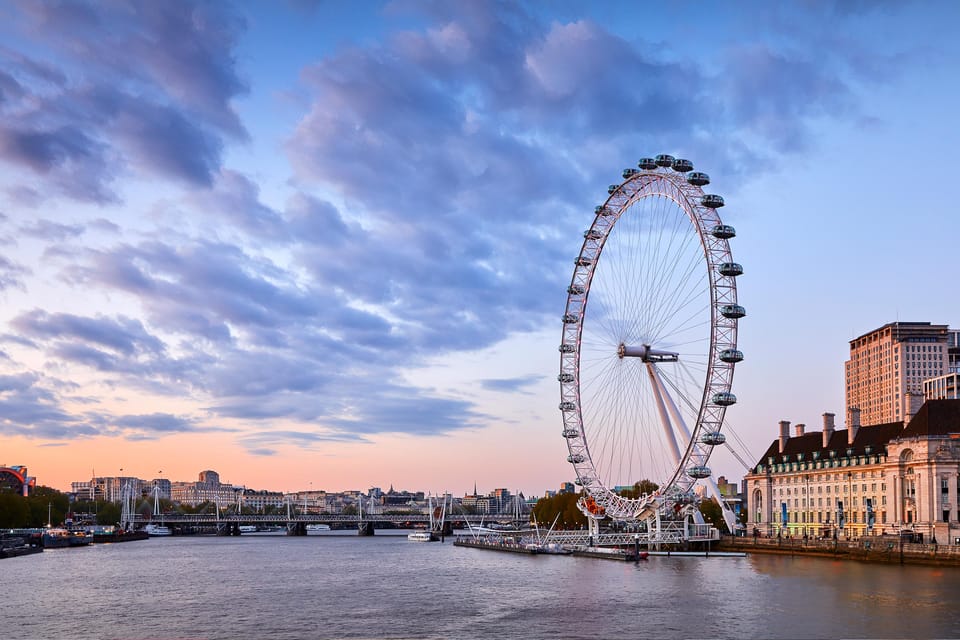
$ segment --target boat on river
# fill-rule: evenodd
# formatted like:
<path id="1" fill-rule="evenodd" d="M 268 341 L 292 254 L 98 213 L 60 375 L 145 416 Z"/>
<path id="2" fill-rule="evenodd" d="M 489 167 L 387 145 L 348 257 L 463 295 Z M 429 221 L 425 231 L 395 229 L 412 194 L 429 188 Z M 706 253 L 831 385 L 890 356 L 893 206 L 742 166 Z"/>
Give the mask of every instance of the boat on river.
<path id="1" fill-rule="evenodd" d="M 331 527 L 327 524 L 307 524 L 306 527 L 307 532 L 330 531 Z"/>
<path id="2" fill-rule="evenodd" d="M 49 528 L 44 531 L 42 537 L 43 546 L 45 549 L 54 548 L 63 548 L 89 545 L 92 541 L 91 537 L 86 536 L 84 532 L 78 531 L 74 531 L 64 528 Z"/>
<path id="3" fill-rule="evenodd" d="M 416 531 L 408 534 L 407 538 L 409 541 L 422 542 L 427 542 L 436 541 L 437 539 L 431 532 L 427 531 Z"/>
<path id="4" fill-rule="evenodd" d="M 172 535 L 172 530 L 168 527 L 162 524 L 150 523 L 144 527 L 144 531 L 151 537 L 168 536 Z"/>

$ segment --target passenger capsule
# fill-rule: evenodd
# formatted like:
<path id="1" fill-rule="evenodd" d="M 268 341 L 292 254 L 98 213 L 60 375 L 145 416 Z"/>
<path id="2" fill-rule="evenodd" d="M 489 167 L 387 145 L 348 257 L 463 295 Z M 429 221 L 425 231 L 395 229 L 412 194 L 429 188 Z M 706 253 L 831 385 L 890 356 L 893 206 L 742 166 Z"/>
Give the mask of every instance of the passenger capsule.
<path id="1" fill-rule="evenodd" d="M 641 158 L 637 165 L 644 170 L 654 170 L 658 167 L 656 160 L 652 158 Z"/>
<path id="2" fill-rule="evenodd" d="M 578 438 L 580 434 L 577 429 L 564 429 L 562 432 L 562 436 L 567 439 L 571 439 Z"/>
<path id="3" fill-rule="evenodd" d="M 729 239 L 736 236 L 736 232 L 733 226 L 721 224 L 713 227 L 711 234 L 715 237 L 721 239 Z"/>
<path id="4" fill-rule="evenodd" d="M 728 262 L 719 264 L 718 271 L 721 275 L 735 277 L 743 274 L 743 268 L 740 264 L 732 262 Z"/>
<path id="5" fill-rule="evenodd" d="M 718 392 L 712 396 L 712 403 L 719 406 L 729 406 L 734 404 L 738 401 L 736 397 L 733 393 L 727 392 Z"/>
<path id="6" fill-rule="evenodd" d="M 579 454 L 572 454 L 567 457 L 567 461 L 572 464 L 577 464 L 582 463 L 585 459 L 583 455 L 578 453 Z"/>
<path id="7" fill-rule="evenodd" d="M 673 170 L 678 172 L 685 173 L 689 172 L 693 170 L 693 165 L 691 161 L 684 159 L 678 159 L 673 160 L 672 166 Z"/>
<path id="8" fill-rule="evenodd" d="M 570 373 L 562 373 L 558 375 L 558 381 L 564 383 L 569 383 L 574 381 L 574 375 Z"/>
<path id="9" fill-rule="evenodd" d="M 593 239 L 591 240 L 601 239 L 603 236 L 602 232 L 596 229 L 587 229 L 583 234 L 585 239 Z"/>
<path id="10" fill-rule="evenodd" d="M 602 217 L 613 215 L 615 214 L 615 211 L 603 205 L 595 207 L 595 215 Z"/>
<path id="11" fill-rule="evenodd" d="M 735 363 L 740 362 L 745 358 L 742 352 L 736 349 L 727 349 L 720 352 L 719 357 L 721 361 L 728 363 Z"/>
<path id="12" fill-rule="evenodd" d="M 701 172 L 691 172 L 687 177 L 687 182 L 692 185 L 697 186 L 704 186 L 710 183 L 709 175 L 705 173 Z"/>
<path id="13" fill-rule="evenodd" d="M 572 344 L 568 344 L 564 343 L 559 346 L 559 351 L 562 353 L 572 353 L 576 351 L 576 347 Z"/>
<path id="14" fill-rule="evenodd" d="M 712 471 L 707 467 L 702 465 L 690 466 L 686 471 L 688 476 L 697 479 L 702 479 L 710 477 L 712 475 Z"/>
<path id="15" fill-rule="evenodd" d="M 660 167 L 671 167 L 674 161 L 674 157 L 670 155 L 666 154 L 661 154 L 656 156 L 655 163 Z"/>
<path id="16" fill-rule="evenodd" d="M 578 284 L 571 284 L 567 289 L 568 294 L 575 295 L 582 295 L 585 291 L 585 286 Z"/>
<path id="17" fill-rule="evenodd" d="M 579 256 L 575 261 L 575 265 L 583 267 L 590 267 L 593 263 L 593 259 L 587 257 Z"/>
<path id="18" fill-rule="evenodd" d="M 562 319 L 565 324 L 576 324 L 579 322 L 579 318 L 577 315 L 568 313 L 563 315 Z"/>
<path id="19" fill-rule="evenodd" d="M 634 168 L 627 168 L 622 172 L 622 176 L 624 179 L 628 179 L 633 176 L 639 173 L 639 170 Z"/>
<path id="20" fill-rule="evenodd" d="M 714 194 L 708 194 L 703 196 L 701 200 L 701 204 L 706 207 L 714 209 L 724 206 L 724 201 L 722 197 L 718 195 Z"/>
<path id="21" fill-rule="evenodd" d="M 702 443 L 707 445 L 716 446 L 723 444 L 726 440 L 725 435 L 719 432 L 707 432 L 702 435 L 700 439 Z"/>
<path id="22" fill-rule="evenodd" d="M 721 314 L 725 317 L 731 319 L 738 319 L 744 317 L 746 314 L 745 308 L 739 305 L 731 304 L 721 306 Z"/>
<path id="23" fill-rule="evenodd" d="M 613 194 L 619 189 L 621 185 L 617 184 L 612 184 L 608 186 L 608 194 Z"/>
<path id="24" fill-rule="evenodd" d="M 559 409 L 562 411 L 572 411 L 576 409 L 576 404 L 571 401 L 564 401 L 559 404 Z"/>

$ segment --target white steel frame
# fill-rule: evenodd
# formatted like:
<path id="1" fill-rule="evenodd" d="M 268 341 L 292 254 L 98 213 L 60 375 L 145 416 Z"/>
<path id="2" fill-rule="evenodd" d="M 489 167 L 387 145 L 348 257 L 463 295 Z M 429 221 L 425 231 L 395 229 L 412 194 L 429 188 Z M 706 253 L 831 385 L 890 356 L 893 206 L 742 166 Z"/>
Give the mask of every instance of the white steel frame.
<path id="1" fill-rule="evenodd" d="M 720 359 L 721 351 L 736 349 L 738 321 L 721 312 L 724 306 L 737 304 L 736 275 L 723 275 L 718 270 L 720 264 L 733 262 L 728 239 L 713 235 L 712 230 L 722 223 L 716 209 L 702 205 L 703 189 L 687 182 L 686 175 L 666 166 L 652 170 L 635 170 L 619 185 L 611 186 L 611 194 L 597 212 L 580 249 L 568 290 L 560 352 L 560 389 L 563 432 L 568 448 L 568 460 L 576 471 L 577 481 L 603 511 L 603 516 L 591 517 L 581 502 L 581 507 L 590 519 L 591 532 L 598 531 L 598 520 L 607 517 L 618 520 L 657 522 L 690 513 L 689 504 L 697 502 L 691 490 L 704 471 L 714 445 L 703 441 L 703 434 L 720 433 L 727 405 L 712 402 L 717 394 L 730 392 L 735 364 Z M 705 383 L 696 420 L 691 431 L 683 424 L 670 393 L 658 374 L 658 361 L 676 361 L 676 354 L 656 351 L 656 346 L 637 345 L 621 346 L 620 356 L 640 356 L 645 364 L 659 407 L 661 426 L 674 444 L 666 454 L 676 463 L 670 480 L 652 494 L 631 498 L 622 497 L 604 483 L 591 457 L 589 438 L 590 426 L 584 424 L 581 402 L 581 342 L 591 285 L 605 245 L 617 222 L 640 200 L 655 196 L 665 197 L 674 202 L 687 216 L 702 248 L 710 297 L 710 334 Z M 672 423 L 667 413 L 675 416 Z M 683 440 L 677 444 L 676 435 Z"/>

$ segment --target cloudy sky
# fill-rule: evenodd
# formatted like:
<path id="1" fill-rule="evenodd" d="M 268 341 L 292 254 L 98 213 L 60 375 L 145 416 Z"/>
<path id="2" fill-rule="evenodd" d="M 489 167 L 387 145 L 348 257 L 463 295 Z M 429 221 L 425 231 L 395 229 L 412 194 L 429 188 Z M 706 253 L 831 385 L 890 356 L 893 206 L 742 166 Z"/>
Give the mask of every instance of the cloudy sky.
<path id="1" fill-rule="evenodd" d="M 691 159 L 728 203 L 723 218 L 738 229 L 733 256 L 742 263 L 740 348 L 748 355 L 733 384 L 740 401 L 727 415 L 752 458 L 766 449 L 781 418 L 817 426 L 824 410 L 843 415 L 843 364 L 850 339 L 895 319 L 960 324 L 960 299 L 956 294 L 958 99 L 960 5 L 951 2 L 525 3 L 472 2 L 25 2 L 0 2 L 0 463 L 27 465 L 40 483 L 64 489 L 92 474 L 193 479 L 201 469 L 216 469 L 225 481 L 269 489 L 395 487 L 459 493 L 502 486 L 536 494 L 572 478 L 560 429 L 557 346 L 572 260 L 607 186 L 642 156 L 667 153 Z M 744 469 L 723 451 L 711 462 L 718 472 L 739 478 Z"/>

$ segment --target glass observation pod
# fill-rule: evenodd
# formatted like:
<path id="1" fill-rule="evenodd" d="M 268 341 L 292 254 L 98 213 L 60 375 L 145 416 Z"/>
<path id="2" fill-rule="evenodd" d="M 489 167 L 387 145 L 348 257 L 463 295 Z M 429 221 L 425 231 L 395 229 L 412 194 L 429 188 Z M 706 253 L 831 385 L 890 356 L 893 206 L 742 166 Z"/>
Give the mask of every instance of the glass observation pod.
<path id="1" fill-rule="evenodd" d="M 585 286 L 578 284 L 574 284 L 569 286 L 567 290 L 568 294 L 577 295 L 582 295 L 585 291 Z"/>
<path id="2" fill-rule="evenodd" d="M 572 464 L 577 464 L 582 463 L 585 459 L 582 454 L 572 454 L 567 457 L 567 461 Z"/>
<path id="3" fill-rule="evenodd" d="M 614 215 L 615 211 L 603 205 L 595 207 L 595 215 L 603 217 L 604 216 Z"/>
<path id="4" fill-rule="evenodd" d="M 671 167 L 674 161 L 674 157 L 670 155 L 666 154 L 661 154 L 656 156 L 655 161 L 658 166 L 663 167 Z"/>
<path id="5" fill-rule="evenodd" d="M 595 229 L 589 229 L 585 231 L 583 235 L 585 239 L 589 239 L 594 240 L 602 238 L 603 234 L 599 230 Z"/>
<path id="6" fill-rule="evenodd" d="M 564 383 L 569 383 L 574 381 L 574 375 L 570 373 L 562 373 L 558 375 L 558 381 Z"/>
<path id="7" fill-rule="evenodd" d="M 625 168 L 622 173 L 622 178 L 627 179 L 639 173 L 639 170 L 634 168 Z"/>
<path id="8" fill-rule="evenodd" d="M 729 225 L 720 224 L 713 227 L 710 234 L 719 239 L 730 239 L 736 236 L 735 228 Z"/>
<path id="9" fill-rule="evenodd" d="M 575 261 L 575 265 L 582 267 L 588 267 L 592 265 L 594 261 L 590 258 L 580 256 Z"/>
<path id="10" fill-rule="evenodd" d="M 731 276 L 733 277 L 743 275 L 743 268 L 740 264 L 732 262 L 727 262 L 719 264 L 718 271 L 722 276 Z"/>
<path id="11" fill-rule="evenodd" d="M 692 162 L 686 159 L 682 159 L 678 158 L 673 161 L 672 166 L 673 170 L 681 173 L 685 173 L 689 172 L 693 170 L 693 166 Z"/>
<path id="12" fill-rule="evenodd" d="M 735 363 L 740 362 L 745 358 L 742 352 L 736 349 L 727 349 L 720 352 L 719 357 L 721 361 L 728 363 Z"/>
<path id="13" fill-rule="evenodd" d="M 722 197 L 718 195 L 714 194 L 708 194 L 703 196 L 701 200 L 701 204 L 706 207 L 715 209 L 724 206 L 724 201 Z"/>
<path id="14" fill-rule="evenodd" d="M 620 185 L 618 184 L 612 184 L 608 186 L 608 194 L 612 194 L 616 192 L 620 187 Z"/>
<path id="15" fill-rule="evenodd" d="M 579 431 L 576 429 L 564 429 L 562 432 L 563 437 L 567 439 L 573 439 L 579 437 Z"/>
<path id="16" fill-rule="evenodd" d="M 721 314 L 725 317 L 731 319 L 738 319 L 744 317 L 746 314 L 745 309 L 743 306 L 731 304 L 721 306 Z"/>
<path id="17" fill-rule="evenodd" d="M 691 172 L 687 177 L 687 182 L 692 185 L 697 186 L 704 186 L 709 184 L 710 180 L 708 174 L 701 172 Z"/>
<path id="18" fill-rule="evenodd" d="M 576 349 L 575 345 L 569 344 L 561 344 L 559 347 L 559 351 L 562 353 L 573 353 Z"/>
<path id="19" fill-rule="evenodd" d="M 638 163 L 639 167 L 644 170 L 655 170 L 658 166 L 655 159 L 651 158 L 641 158 Z"/>
<path id="20" fill-rule="evenodd" d="M 564 401 L 559 404 L 559 409 L 562 411 L 572 411 L 576 409 L 576 404 L 571 401 Z"/>
<path id="21" fill-rule="evenodd" d="M 720 406 L 729 406 L 735 404 L 737 400 L 736 396 L 730 392 L 719 392 L 713 395 L 712 400 L 713 404 Z"/>
<path id="22" fill-rule="evenodd" d="M 687 469 L 687 475 L 693 478 L 698 479 L 702 479 L 710 477 L 713 474 L 709 467 L 698 465 L 696 466 L 692 466 Z"/>
<path id="23" fill-rule="evenodd" d="M 579 477 L 575 480 L 575 484 L 586 487 L 591 485 L 593 483 L 593 479 L 589 477 L 585 477 L 581 478 Z"/>
<path id="24" fill-rule="evenodd" d="M 700 439 L 702 443 L 708 445 L 715 446 L 723 444 L 726 440 L 725 435 L 719 432 L 707 432 L 702 435 Z"/>
<path id="25" fill-rule="evenodd" d="M 577 315 L 568 313 L 563 315 L 562 319 L 565 324 L 576 324 L 579 322 L 579 318 Z"/>

